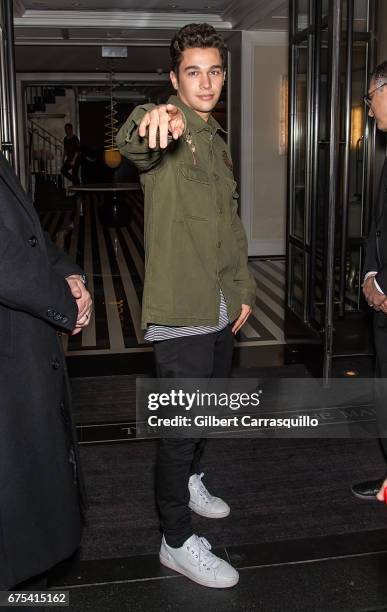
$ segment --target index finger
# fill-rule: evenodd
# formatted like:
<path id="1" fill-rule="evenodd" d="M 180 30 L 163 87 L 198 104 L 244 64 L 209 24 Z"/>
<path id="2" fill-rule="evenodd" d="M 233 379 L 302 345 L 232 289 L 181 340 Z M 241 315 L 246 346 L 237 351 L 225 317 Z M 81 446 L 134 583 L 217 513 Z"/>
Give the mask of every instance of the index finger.
<path id="1" fill-rule="evenodd" d="M 151 111 L 150 116 L 150 120 L 148 134 L 148 146 L 152 149 L 156 148 L 157 142 L 157 135 L 159 128 L 159 110 L 156 108 Z"/>
<path id="2" fill-rule="evenodd" d="M 163 108 L 160 108 L 159 113 L 159 139 L 161 148 L 166 148 L 168 144 L 169 119 L 169 116 L 167 110 Z"/>

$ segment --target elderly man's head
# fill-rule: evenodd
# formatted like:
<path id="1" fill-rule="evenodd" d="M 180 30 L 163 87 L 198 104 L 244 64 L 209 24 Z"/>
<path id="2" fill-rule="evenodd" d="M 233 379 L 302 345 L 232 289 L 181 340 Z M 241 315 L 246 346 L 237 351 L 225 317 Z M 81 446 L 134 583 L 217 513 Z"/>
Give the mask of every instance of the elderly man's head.
<path id="1" fill-rule="evenodd" d="M 377 66 L 371 77 L 371 78 L 368 90 L 368 94 L 365 99 L 369 107 L 369 116 L 374 117 L 378 128 L 382 131 L 387 132 L 387 60 Z"/>

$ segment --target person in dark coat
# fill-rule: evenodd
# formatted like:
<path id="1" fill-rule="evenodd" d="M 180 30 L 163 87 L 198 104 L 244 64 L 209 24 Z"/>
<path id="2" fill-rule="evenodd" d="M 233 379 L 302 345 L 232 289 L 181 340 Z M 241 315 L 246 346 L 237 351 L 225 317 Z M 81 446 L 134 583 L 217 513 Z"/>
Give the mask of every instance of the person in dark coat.
<path id="1" fill-rule="evenodd" d="M 34 208 L 4 156 L 0 152 L 0 590 L 7 590 L 20 583 L 47 570 L 73 553 L 81 543 L 82 511 L 86 502 L 79 464 L 70 407 L 70 396 L 64 356 L 59 332 L 78 333 L 88 322 L 91 310 L 91 298 L 83 283 L 82 270 L 54 245 L 42 228 Z"/>
<path id="2" fill-rule="evenodd" d="M 373 322 L 376 359 L 375 399 L 377 422 L 382 450 L 387 461 L 387 157 L 380 178 L 377 201 L 374 210 L 373 221 L 368 240 L 366 254 L 364 272 L 363 293 L 368 304 L 374 311 Z M 376 68 L 369 83 L 368 94 L 363 98 L 369 108 L 369 116 L 374 118 L 378 129 L 383 132 L 387 133 L 387 60 Z M 352 485 L 352 491 L 358 498 L 384 501 L 384 493 L 387 486 L 387 469 L 385 473 L 374 479 Z"/>

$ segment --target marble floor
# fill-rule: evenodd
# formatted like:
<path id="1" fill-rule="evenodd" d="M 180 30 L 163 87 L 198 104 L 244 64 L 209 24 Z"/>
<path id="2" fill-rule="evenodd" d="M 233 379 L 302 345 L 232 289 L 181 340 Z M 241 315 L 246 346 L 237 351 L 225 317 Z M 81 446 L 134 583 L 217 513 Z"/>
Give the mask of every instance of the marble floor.
<path id="1" fill-rule="evenodd" d="M 114 227 L 101 222 L 101 203 L 95 195 L 89 194 L 83 195 L 82 206 L 74 206 L 74 211 L 60 212 L 47 212 L 41 216 L 42 224 L 49 233 L 88 274 L 90 290 L 94 298 L 94 313 L 90 324 L 85 331 L 74 337 L 64 337 L 67 356 L 105 355 L 152 352 L 152 347 L 144 341 L 144 332 L 141 328 L 141 305 L 144 275 L 143 215 L 141 192 L 132 192 L 130 197 L 131 217 L 127 224 Z M 257 295 L 252 315 L 237 336 L 235 346 L 243 347 L 284 345 L 284 325 L 285 261 L 278 258 L 268 259 L 253 259 L 248 263 L 257 283 Z"/>

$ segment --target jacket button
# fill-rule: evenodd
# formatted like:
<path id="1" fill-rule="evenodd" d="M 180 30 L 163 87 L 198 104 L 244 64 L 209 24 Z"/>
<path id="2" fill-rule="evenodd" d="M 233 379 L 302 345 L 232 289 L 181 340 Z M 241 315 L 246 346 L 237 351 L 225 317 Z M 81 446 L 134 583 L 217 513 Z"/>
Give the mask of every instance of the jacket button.
<path id="1" fill-rule="evenodd" d="M 218 209 L 219 216 L 220 215 L 222 215 L 222 209 Z"/>
<path id="2" fill-rule="evenodd" d="M 48 317 L 53 317 L 54 315 L 54 310 L 50 309 L 48 309 L 46 313 Z"/>
<path id="3" fill-rule="evenodd" d="M 381 237 L 381 232 L 379 229 L 377 232 L 376 230 L 376 235 L 377 237 Z"/>
<path id="4" fill-rule="evenodd" d="M 31 236 L 28 240 L 29 243 L 31 247 L 35 247 L 36 246 L 38 241 L 36 236 Z"/>
<path id="5" fill-rule="evenodd" d="M 55 358 L 51 360 L 51 364 L 50 364 L 52 368 L 56 370 L 59 369 L 60 365 L 59 359 Z"/>
<path id="6" fill-rule="evenodd" d="M 68 318 L 64 316 L 62 316 L 62 321 L 65 325 L 68 321 Z"/>
<path id="7" fill-rule="evenodd" d="M 218 180 L 219 178 L 218 174 L 214 173 L 213 177 L 214 177 L 215 180 Z"/>
<path id="8" fill-rule="evenodd" d="M 58 313 L 56 313 L 53 318 L 54 318 L 55 321 L 57 321 L 61 320 L 62 316 Z"/>
<path id="9" fill-rule="evenodd" d="M 218 241 L 217 246 L 217 248 L 220 248 L 222 243 L 220 242 L 222 241 Z"/>

